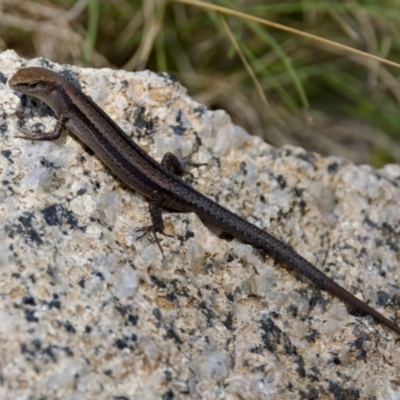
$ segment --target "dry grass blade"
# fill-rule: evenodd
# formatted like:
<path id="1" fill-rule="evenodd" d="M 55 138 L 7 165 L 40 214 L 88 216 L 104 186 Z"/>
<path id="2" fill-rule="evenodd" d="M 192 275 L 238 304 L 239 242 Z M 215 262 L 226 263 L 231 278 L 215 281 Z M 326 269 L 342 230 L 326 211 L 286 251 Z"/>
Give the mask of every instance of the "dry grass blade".
<path id="1" fill-rule="evenodd" d="M 315 35 L 289 27 L 281 24 L 257 17 L 228 8 L 207 3 L 195 0 L 169 0 L 173 2 L 181 3 L 214 11 L 224 14 L 252 21 L 284 31 L 300 36 L 338 48 L 344 51 L 360 55 L 395 67 L 400 68 L 400 64 L 372 54 L 367 53 L 362 51 Z"/>
<path id="2" fill-rule="evenodd" d="M 157 35 L 160 29 L 161 24 L 159 18 L 159 9 L 160 5 L 157 0 L 146 0 L 143 4 L 142 10 L 145 22 L 143 27 L 142 40 L 136 53 L 121 67 L 126 70 L 140 70 L 144 69 L 146 65 Z"/>
<path id="3" fill-rule="evenodd" d="M 83 27 L 71 27 L 70 22 L 79 17 L 80 13 L 84 10 L 88 0 L 81 0 L 76 3 L 67 11 L 58 5 L 42 4 L 33 1 L 11 0 L 3 0 L 2 3 L 3 8 L 0 14 L 0 23 L 5 26 L 12 28 L 30 32 L 35 54 L 57 61 L 61 63 L 70 61 L 77 64 L 81 64 L 82 58 L 82 54 L 85 41 L 85 31 Z M 97 66 L 111 66 L 102 54 L 94 52 L 92 61 L 92 65 Z"/>
<path id="4" fill-rule="evenodd" d="M 238 54 L 244 66 L 252 80 L 256 88 L 261 100 L 263 103 L 265 108 L 268 109 L 269 107 L 268 101 L 262 88 L 253 70 L 240 48 L 234 36 L 226 22 L 224 18 L 221 15 L 220 19 L 225 30 L 231 42 Z"/>

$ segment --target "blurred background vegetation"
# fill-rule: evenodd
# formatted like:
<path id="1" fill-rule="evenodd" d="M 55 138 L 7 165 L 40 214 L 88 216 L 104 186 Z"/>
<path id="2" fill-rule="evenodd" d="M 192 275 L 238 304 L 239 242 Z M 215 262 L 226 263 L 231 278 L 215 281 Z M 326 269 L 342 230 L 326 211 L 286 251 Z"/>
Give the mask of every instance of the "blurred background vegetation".
<path id="1" fill-rule="evenodd" d="M 357 162 L 380 166 L 390 162 L 400 163 L 400 123 L 399 112 L 400 92 L 399 69 L 325 43 L 238 17 L 216 12 L 198 5 L 195 1 L 160 0 L 0 0 L 0 50 L 12 49 L 25 58 L 43 56 L 55 62 L 94 67 L 120 68 L 132 71 L 145 69 L 168 72 L 177 76 L 193 98 L 213 109 L 224 108 L 236 123 L 242 126 L 250 133 L 260 136 L 273 145 L 294 144 L 326 155 L 334 153 Z M 213 0 L 205 4 L 219 5 L 340 43 L 397 62 L 400 58 L 400 0 Z"/>

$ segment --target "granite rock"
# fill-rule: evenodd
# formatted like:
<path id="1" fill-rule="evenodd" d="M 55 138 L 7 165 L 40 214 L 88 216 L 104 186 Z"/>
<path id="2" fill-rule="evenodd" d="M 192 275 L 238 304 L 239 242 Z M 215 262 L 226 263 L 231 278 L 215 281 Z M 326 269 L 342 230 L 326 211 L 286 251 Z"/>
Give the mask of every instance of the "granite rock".
<path id="1" fill-rule="evenodd" d="M 41 66 L 55 70 L 73 79 L 133 138 L 159 162 L 166 151 L 193 153 L 193 161 L 208 165 L 191 169 L 184 179 L 204 193 L 284 241 L 346 288 L 393 320 L 400 321 L 400 249 L 400 167 L 394 164 L 378 170 L 333 157 L 325 158 L 296 147 L 274 148 L 234 125 L 225 111 L 211 111 L 191 98 L 173 76 L 165 74 L 86 69 L 53 63 L 45 59 L 23 60 L 10 50 L 0 55 L 1 124 L 0 183 L 0 399 L 238 399 L 400 399 L 400 351 L 397 335 L 365 316 L 358 316 L 341 301 L 247 245 L 223 236 L 217 228 L 204 225 L 195 214 L 164 213 L 167 236 L 160 236 L 164 257 L 151 235 L 138 240 L 137 228 L 150 223 L 146 199 L 121 183 L 83 144 L 67 132 L 54 142 L 34 142 L 15 138 L 20 128 L 32 132 L 54 128 L 55 118 L 48 106 L 10 90 L 6 81 L 23 66 Z"/>

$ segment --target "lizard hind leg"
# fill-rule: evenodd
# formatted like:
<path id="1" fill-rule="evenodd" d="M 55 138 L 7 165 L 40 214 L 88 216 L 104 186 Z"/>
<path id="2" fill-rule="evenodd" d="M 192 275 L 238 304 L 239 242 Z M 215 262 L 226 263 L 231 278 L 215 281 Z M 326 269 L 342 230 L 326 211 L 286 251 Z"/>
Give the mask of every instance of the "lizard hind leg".
<path id="1" fill-rule="evenodd" d="M 139 240 L 151 232 L 152 232 L 155 240 L 162 254 L 164 255 L 157 233 L 159 233 L 165 236 L 172 237 L 172 235 L 168 235 L 164 233 L 164 224 L 162 216 L 162 204 L 163 206 L 165 195 L 159 192 L 154 192 L 151 197 L 149 203 L 149 211 L 151 219 L 152 224 L 137 229 L 136 232 L 145 232 L 136 239 Z"/>
<path id="2" fill-rule="evenodd" d="M 181 176 L 184 172 L 190 173 L 185 170 L 186 165 L 197 167 L 207 165 L 206 163 L 197 163 L 190 160 L 195 151 L 191 152 L 188 156 L 182 157 L 180 148 L 178 152 L 180 157 L 175 156 L 172 152 L 167 152 L 163 157 L 161 164 L 163 167 L 176 175 Z"/>

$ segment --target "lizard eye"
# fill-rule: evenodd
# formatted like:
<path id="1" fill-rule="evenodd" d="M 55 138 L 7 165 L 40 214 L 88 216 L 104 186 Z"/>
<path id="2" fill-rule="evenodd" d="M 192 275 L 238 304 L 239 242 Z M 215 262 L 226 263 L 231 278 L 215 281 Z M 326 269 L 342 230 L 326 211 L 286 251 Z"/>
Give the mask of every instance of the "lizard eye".
<path id="1" fill-rule="evenodd" d="M 28 83 L 27 82 L 27 86 L 30 88 L 36 88 L 34 87 L 38 86 L 39 82 L 37 81 L 33 81 Z"/>

